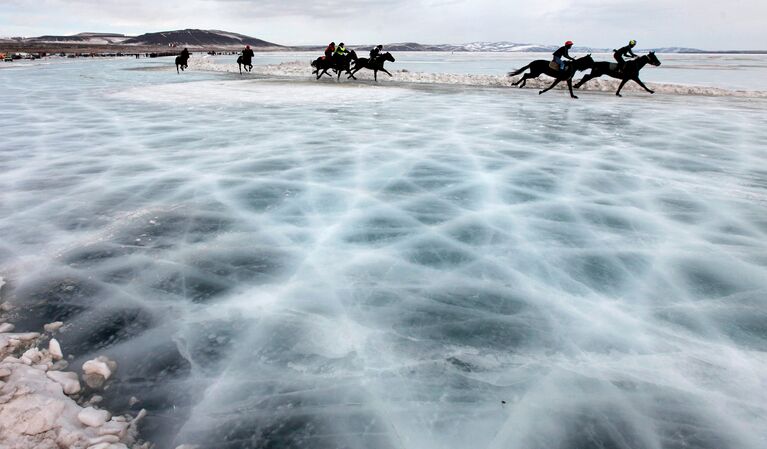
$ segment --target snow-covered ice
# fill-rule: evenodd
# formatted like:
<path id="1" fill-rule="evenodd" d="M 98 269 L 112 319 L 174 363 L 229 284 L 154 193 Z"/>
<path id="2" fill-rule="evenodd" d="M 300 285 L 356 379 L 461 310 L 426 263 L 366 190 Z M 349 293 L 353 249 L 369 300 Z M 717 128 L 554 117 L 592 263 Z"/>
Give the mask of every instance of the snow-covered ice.
<path id="1" fill-rule="evenodd" d="M 764 99 L 630 93 L 626 98 L 587 92 L 574 102 L 561 92 L 433 86 L 316 84 L 301 80 L 241 80 L 229 74 L 142 70 L 142 61 L 90 61 L 0 72 L 0 87 L 12 108 L 0 109 L 0 170 L 0 274 L 7 282 L 2 296 L 17 305 L 16 332 L 34 331 L 55 320 L 67 323 L 55 335 L 76 368 L 102 353 L 119 364 L 99 407 L 119 414 L 148 408 L 143 437 L 165 448 L 194 443 L 203 447 L 528 448 L 763 448 L 767 443 L 767 140 Z"/>

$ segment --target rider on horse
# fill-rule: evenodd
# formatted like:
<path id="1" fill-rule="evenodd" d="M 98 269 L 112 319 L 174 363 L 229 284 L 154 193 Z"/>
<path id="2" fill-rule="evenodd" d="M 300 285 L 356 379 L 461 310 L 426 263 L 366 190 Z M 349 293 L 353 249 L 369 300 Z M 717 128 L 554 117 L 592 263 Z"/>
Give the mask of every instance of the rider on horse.
<path id="1" fill-rule="evenodd" d="M 371 65 L 375 63 L 375 61 L 379 56 L 383 50 L 383 45 L 378 45 L 378 46 L 371 49 L 369 55 L 370 55 L 369 62 Z"/>
<path id="2" fill-rule="evenodd" d="M 182 59 L 188 59 L 190 56 L 190 54 L 187 48 L 184 48 L 181 52 L 180 57 L 181 55 Z"/>
<path id="3" fill-rule="evenodd" d="M 346 56 L 348 53 L 347 48 L 346 50 L 345 45 L 342 41 L 337 48 L 335 50 L 335 55 L 333 56 L 336 56 L 340 58 Z"/>
<path id="4" fill-rule="evenodd" d="M 246 45 L 246 47 L 242 52 L 243 59 L 244 61 L 249 63 L 254 56 L 254 52 L 253 51 L 249 45 Z"/>
<path id="5" fill-rule="evenodd" d="M 565 64 L 561 58 L 565 58 L 571 61 L 575 60 L 569 54 L 569 49 L 571 49 L 573 45 L 573 41 L 567 41 L 564 46 L 561 47 L 553 53 L 553 61 L 559 65 L 560 72 L 565 70 Z"/>
<path id="6" fill-rule="evenodd" d="M 614 51 L 614 57 L 618 63 L 617 71 L 622 71 L 626 63 L 623 57 L 627 57 L 634 58 L 639 57 L 631 51 L 636 45 L 636 40 L 631 40 L 628 45 Z"/>
<path id="7" fill-rule="evenodd" d="M 335 44 L 335 42 L 331 42 L 324 52 L 326 60 L 330 61 L 336 49 Z"/>

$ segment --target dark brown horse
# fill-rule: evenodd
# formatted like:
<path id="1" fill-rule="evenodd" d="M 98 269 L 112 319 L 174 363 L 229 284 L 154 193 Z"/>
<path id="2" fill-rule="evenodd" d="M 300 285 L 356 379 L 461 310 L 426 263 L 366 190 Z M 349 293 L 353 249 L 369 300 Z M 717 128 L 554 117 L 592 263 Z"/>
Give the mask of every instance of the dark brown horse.
<path id="1" fill-rule="evenodd" d="M 583 71 L 589 69 L 594 65 L 594 61 L 590 54 L 568 63 L 563 71 L 551 66 L 552 62 L 547 60 L 536 60 L 524 67 L 508 74 L 510 76 L 516 76 L 522 73 L 529 68 L 530 72 L 525 74 L 521 79 L 513 83 L 514 86 L 524 87 L 528 79 L 533 79 L 545 74 L 555 79 L 554 83 L 547 88 L 538 93 L 543 94 L 554 87 L 562 81 L 566 81 L 572 98 L 578 98 L 573 92 L 572 79 L 577 71 Z"/>
<path id="2" fill-rule="evenodd" d="M 330 58 L 322 57 L 318 58 L 310 64 L 315 69 L 312 73 L 317 75 L 317 79 L 319 79 L 324 75 L 332 76 L 327 72 L 331 69 L 335 71 L 340 79 L 340 75 L 344 72 L 348 74 L 350 78 L 356 79 L 351 71 L 351 64 L 358 59 L 355 51 L 351 50 L 345 56 L 334 56 Z"/>
<path id="3" fill-rule="evenodd" d="M 184 71 L 188 66 L 189 53 L 183 54 L 182 52 L 182 55 L 176 57 L 175 60 L 175 64 L 177 69 L 177 73 L 180 73 L 180 71 Z"/>
<path id="4" fill-rule="evenodd" d="M 238 57 L 237 62 L 239 67 L 239 71 L 242 76 L 242 71 L 243 67 L 245 68 L 246 72 L 251 72 L 253 68 L 252 62 L 252 58 L 244 56 L 242 56 L 242 55 Z"/>
<path id="5" fill-rule="evenodd" d="M 384 68 L 385 61 L 394 62 L 396 61 L 389 51 L 380 55 L 372 62 L 367 58 L 360 58 L 355 61 L 350 77 L 351 77 L 359 71 L 364 69 L 374 70 L 374 78 L 377 82 L 377 73 L 381 71 L 387 74 L 391 77 L 393 75 Z"/>
<path id="6" fill-rule="evenodd" d="M 622 80 L 616 94 L 617 96 L 622 97 L 620 93 L 625 84 L 629 81 L 634 81 L 644 89 L 651 94 L 655 93 L 645 85 L 639 78 L 639 73 L 648 63 L 654 66 L 660 66 L 661 63 L 653 51 L 648 54 L 640 57 L 634 60 L 626 62 L 622 71 L 618 71 L 618 64 L 609 62 L 598 62 L 594 64 L 591 72 L 583 77 L 575 86 L 576 90 L 592 79 L 605 75 Z"/>

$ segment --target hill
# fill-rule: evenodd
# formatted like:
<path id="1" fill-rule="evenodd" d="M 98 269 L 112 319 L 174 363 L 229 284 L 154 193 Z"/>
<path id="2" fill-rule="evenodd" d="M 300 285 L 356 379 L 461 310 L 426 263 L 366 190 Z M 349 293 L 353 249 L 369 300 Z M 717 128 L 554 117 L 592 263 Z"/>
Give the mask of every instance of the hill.
<path id="1" fill-rule="evenodd" d="M 167 46 L 172 45 L 194 47 L 220 47 L 239 46 L 249 45 L 253 47 L 283 47 L 276 44 L 252 37 L 240 34 L 218 30 L 185 29 L 187 30 L 182 30 L 148 33 L 127 39 L 122 43 L 132 45 L 160 45 Z"/>

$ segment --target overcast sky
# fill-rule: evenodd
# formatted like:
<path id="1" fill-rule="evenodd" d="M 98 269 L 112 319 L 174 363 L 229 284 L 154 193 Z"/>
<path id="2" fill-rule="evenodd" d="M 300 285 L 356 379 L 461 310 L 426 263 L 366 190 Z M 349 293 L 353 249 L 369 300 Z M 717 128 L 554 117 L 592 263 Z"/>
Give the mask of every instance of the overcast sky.
<path id="1" fill-rule="evenodd" d="M 0 0 L 0 36 L 35 36 L 45 34 L 73 34 L 84 31 L 113 32 L 132 34 L 187 28 L 220 29 L 244 34 L 285 45 L 322 44 L 332 40 L 350 43 L 384 43 L 414 41 L 422 43 L 465 43 L 475 41 L 510 41 L 522 43 L 557 44 L 570 38 L 577 45 L 612 48 L 632 38 L 638 40 L 641 47 L 681 46 L 716 50 L 731 49 L 767 49 L 767 26 L 767 0 L 733 0 L 723 1 L 701 0 L 445 0 L 186 0 Z"/>

